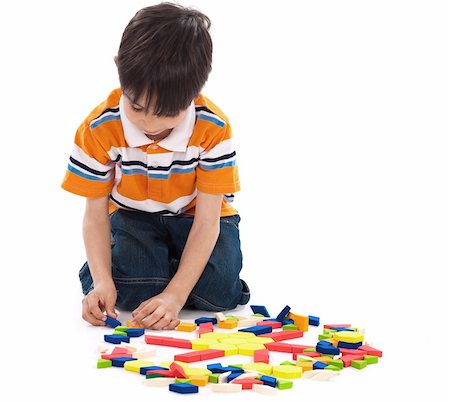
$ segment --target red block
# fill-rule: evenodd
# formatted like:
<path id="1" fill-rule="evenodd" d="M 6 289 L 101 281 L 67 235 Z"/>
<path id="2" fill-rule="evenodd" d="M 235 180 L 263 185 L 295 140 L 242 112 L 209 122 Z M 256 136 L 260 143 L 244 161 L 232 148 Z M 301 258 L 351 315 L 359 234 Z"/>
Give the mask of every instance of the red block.
<path id="1" fill-rule="evenodd" d="M 174 373 L 170 370 L 149 370 L 145 373 L 148 374 L 157 374 L 163 376 L 163 377 L 174 378 L 176 377 Z"/>
<path id="2" fill-rule="evenodd" d="M 168 338 L 165 340 L 163 345 L 173 347 L 184 348 L 188 349 L 192 349 L 192 345 L 191 341 L 186 339 L 172 338 Z"/>
<path id="3" fill-rule="evenodd" d="M 303 332 L 299 330 L 286 330 L 284 331 L 272 332 L 272 333 L 260 335 L 261 336 L 271 338 L 276 342 L 284 340 L 293 339 L 299 338 L 303 336 Z"/>
<path id="4" fill-rule="evenodd" d="M 236 384 L 240 384 L 242 385 L 242 389 L 245 390 L 252 389 L 254 383 L 255 384 L 264 384 L 263 381 L 254 379 L 243 379 L 239 380 L 239 378 L 238 378 L 234 380 L 230 383 Z"/>
<path id="5" fill-rule="evenodd" d="M 367 353 L 361 350 L 356 349 L 352 349 L 340 348 L 339 349 L 343 356 L 344 355 L 356 355 L 361 357 L 369 353 Z"/>
<path id="6" fill-rule="evenodd" d="M 188 363 L 197 362 L 202 360 L 201 353 L 200 351 L 193 351 L 195 352 L 190 352 L 182 354 L 176 355 L 174 356 L 174 360 Z"/>
<path id="7" fill-rule="evenodd" d="M 311 357 L 318 357 L 322 355 L 318 352 L 303 352 L 301 353 L 293 353 L 293 360 L 297 360 L 297 356 L 300 355 Z"/>
<path id="8" fill-rule="evenodd" d="M 207 333 L 215 331 L 214 330 L 212 322 L 207 322 L 209 323 L 203 323 L 198 326 L 198 332 L 199 338 L 202 334 Z"/>
<path id="9" fill-rule="evenodd" d="M 262 350 L 257 350 L 254 352 L 254 356 L 253 356 L 255 364 L 257 362 L 267 363 L 268 365 L 269 361 L 269 350 L 265 349 L 260 349 Z"/>
<path id="10" fill-rule="evenodd" d="M 292 353 L 292 345 L 290 344 L 278 342 L 272 342 L 264 344 L 267 350 L 281 352 Z"/>
<path id="11" fill-rule="evenodd" d="M 212 359 L 219 358 L 225 356 L 225 351 L 221 350 L 212 349 L 209 349 L 205 350 L 201 350 L 200 352 L 202 361 Z"/>
<path id="12" fill-rule="evenodd" d="M 167 339 L 173 339 L 172 337 L 168 337 L 149 335 L 145 335 L 145 342 L 148 344 L 161 345 L 165 345 L 165 341 L 167 341 Z"/>
<path id="13" fill-rule="evenodd" d="M 324 327 L 325 328 L 329 329 L 338 328 L 347 328 L 351 327 L 351 324 L 325 324 Z"/>
<path id="14" fill-rule="evenodd" d="M 170 371 L 178 378 L 188 378 L 182 366 L 181 366 L 175 362 L 172 362 L 170 365 Z"/>
<path id="15" fill-rule="evenodd" d="M 119 347 L 114 347 L 113 352 L 112 350 L 111 354 L 116 354 L 129 353 L 128 349 L 127 348 Z"/>
<path id="16" fill-rule="evenodd" d="M 358 350 L 364 351 L 366 355 L 370 355 L 375 356 L 382 357 L 382 351 L 379 350 L 372 347 L 368 345 L 363 345 L 358 348 Z"/>
<path id="17" fill-rule="evenodd" d="M 310 346 L 302 345 L 292 344 L 292 353 L 297 353 L 301 354 L 306 349 L 314 348 L 316 346 Z"/>
<path id="18" fill-rule="evenodd" d="M 356 355 L 343 355 L 345 356 L 341 356 L 340 359 L 341 360 L 344 362 L 344 367 L 348 367 L 351 365 L 351 361 L 356 360 L 361 360 L 361 357 Z"/>
<path id="19" fill-rule="evenodd" d="M 282 323 L 278 321 L 261 321 L 255 324 L 258 326 L 269 326 L 273 329 L 281 328 L 282 327 Z"/>
<path id="20" fill-rule="evenodd" d="M 101 358 L 107 360 L 111 360 L 112 358 L 125 357 L 132 357 L 132 354 L 127 352 L 128 353 L 121 353 L 113 354 L 115 353 L 107 354 L 101 354 Z"/>

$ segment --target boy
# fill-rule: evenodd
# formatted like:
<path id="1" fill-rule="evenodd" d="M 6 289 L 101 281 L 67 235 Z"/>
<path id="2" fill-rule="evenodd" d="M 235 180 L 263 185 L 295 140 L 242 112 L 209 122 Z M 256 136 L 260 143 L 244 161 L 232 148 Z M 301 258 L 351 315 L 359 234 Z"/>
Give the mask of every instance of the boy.
<path id="1" fill-rule="evenodd" d="M 106 100 L 92 111 L 77 130 L 74 149 L 62 186 L 65 190 L 87 197 L 83 228 L 87 261 L 79 272 L 84 296 L 82 305 L 83 319 L 94 325 L 104 325 L 105 313 L 116 318 L 115 307 L 131 311 L 135 323 L 151 329 L 174 329 L 179 323 L 178 314 L 183 307 L 215 311 L 226 310 L 249 302 L 250 295 L 247 284 L 238 277 L 242 267 L 238 224 L 241 218 L 228 202 L 240 188 L 229 122 L 221 110 L 200 93 L 211 69 L 212 55 L 212 42 L 209 34 L 210 20 L 201 12 L 170 3 L 163 3 L 140 10 L 130 21 L 123 34 L 116 62 L 121 87 L 111 92 Z"/>

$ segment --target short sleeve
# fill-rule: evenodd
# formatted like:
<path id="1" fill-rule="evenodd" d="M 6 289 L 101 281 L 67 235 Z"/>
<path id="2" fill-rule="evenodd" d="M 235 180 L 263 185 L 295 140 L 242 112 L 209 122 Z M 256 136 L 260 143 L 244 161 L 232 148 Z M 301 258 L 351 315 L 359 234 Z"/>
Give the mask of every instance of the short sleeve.
<path id="1" fill-rule="evenodd" d="M 78 129 L 75 136 L 75 142 L 73 151 L 70 157 L 66 173 L 61 187 L 66 190 L 81 196 L 90 197 L 100 197 L 109 195 L 114 184 L 115 168 L 115 162 L 111 160 L 110 156 L 98 137 L 100 133 L 91 129 L 86 120 Z"/>
<path id="2" fill-rule="evenodd" d="M 228 194 L 236 192 L 240 190 L 240 185 L 237 165 L 236 164 L 236 154 L 232 140 L 232 131 L 229 124 L 226 124 L 218 130 L 211 130 L 205 137 L 201 145 L 199 163 L 196 169 L 197 181 L 197 189 L 202 192 L 214 194 Z"/>

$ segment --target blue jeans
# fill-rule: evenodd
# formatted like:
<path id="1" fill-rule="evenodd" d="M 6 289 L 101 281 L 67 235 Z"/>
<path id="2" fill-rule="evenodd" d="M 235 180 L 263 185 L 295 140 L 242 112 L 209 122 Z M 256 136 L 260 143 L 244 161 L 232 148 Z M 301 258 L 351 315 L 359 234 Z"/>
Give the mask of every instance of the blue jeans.
<path id="1" fill-rule="evenodd" d="M 111 214 L 112 252 L 112 273 L 117 292 L 117 307 L 123 310 L 132 311 L 144 301 L 162 292 L 176 272 L 194 218 L 188 215 L 164 216 L 142 212 L 119 210 Z M 239 304 L 247 304 L 250 298 L 250 293 L 247 285 L 239 276 L 242 266 L 242 257 L 239 234 L 239 215 L 220 218 L 220 235 L 204 271 L 190 294 L 184 307 L 209 311 L 221 311 L 235 308 Z M 93 282 L 87 261 L 81 269 L 79 274 L 83 293 L 88 294 L 93 288 Z"/>

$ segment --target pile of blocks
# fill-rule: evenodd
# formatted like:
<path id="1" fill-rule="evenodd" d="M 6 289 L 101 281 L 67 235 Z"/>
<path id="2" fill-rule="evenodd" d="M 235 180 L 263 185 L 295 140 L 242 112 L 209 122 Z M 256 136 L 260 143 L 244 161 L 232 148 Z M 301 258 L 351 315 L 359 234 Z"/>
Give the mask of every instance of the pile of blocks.
<path id="1" fill-rule="evenodd" d="M 117 320 L 107 316 L 106 325 L 115 329 L 112 334 L 103 336 L 106 343 L 120 346 L 102 347 L 101 356 L 97 363 L 97 368 L 120 367 L 145 376 L 145 384 L 149 386 L 168 386 L 170 391 L 181 393 L 197 393 L 199 388 L 207 385 L 215 392 L 236 392 L 244 390 L 251 390 L 261 393 L 270 394 L 293 387 L 293 379 L 308 378 L 315 380 L 328 380 L 339 373 L 345 367 L 363 368 L 370 364 L 377 363 L 383 352 L 364 343 L 364 334 L 349 324 L 325 324 L 316 345 L 303 345 L 285 342 L 294 339 L 301 338 L 311 325 L 319 327 L 320 321 L 318 317 L 301 315 L 292 313 L 287 305 L 276 317 L 271 318 L 265 306 L 252 305 L 253 316 L 249 317 L 226 316 L 222 313 L 216 313 L 214 317 L 199 317 L 193 322 L 181 322 L 177 328 L 178 331 L 197 332 L 197 336 L 191 339 L 181 339 L 176 337 L 145 335 L 145 328 L 133 327 L 129 320 L 126 327 Z M 191 351 L 175 354 L 172 361 L 155 365 L 152 361 L 146 360 L 156 354 L 156 349 L 149 349 L 148 346 L 138 348 L 130 343 L 130 338 L 144 336 L 146 345 L 174 347 Z M 210 360 L 238 354 L 252 357 L 253 363 L 224 365 Z M 293 358 L 276 365 L 270 364 L 270 356 L 272 352 L 286 353 Z M 188 365 L 195 362 L 205 362 L 206 367 L 192 367 Z M 215 327 L 230 331 L 214 331 Z"/>

